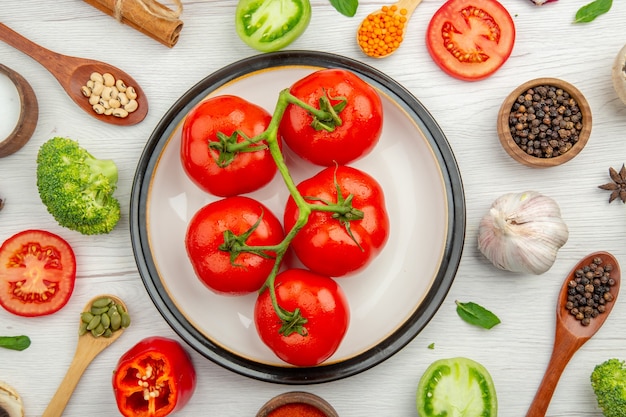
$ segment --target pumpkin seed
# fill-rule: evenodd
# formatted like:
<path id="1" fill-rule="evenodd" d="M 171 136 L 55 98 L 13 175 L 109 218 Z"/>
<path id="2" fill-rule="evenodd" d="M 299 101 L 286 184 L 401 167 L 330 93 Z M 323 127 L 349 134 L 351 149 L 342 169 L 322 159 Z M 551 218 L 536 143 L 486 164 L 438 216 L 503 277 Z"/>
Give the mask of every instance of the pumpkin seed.
<path id="1" fill-rule="evenodd" d="M 106 314 L 102 314 L 101 317 L 101 324 L 105 327 L 103 328 L 108 329 L 110 326 L 110 319 L 108 315 Z"/>
<path id="2" fill-rule="evenodd" d="M 107 312 L 109 308 L 108 306 L 102 307 L 96 307 L 92 306 L 90 310 L 90 312 L 94 315 L 101 315 Z"/>
<path id="3" fill-rule="evenodd" d="M 104 334 L 105 330 L 104 326 L 101 325 L 103 324 L 99 324 L 96 328 L 92 329 L 91 332 L 94 337 L 98 337 Z"/>
<path id="4" fill-rule="evenodd" d="M 111 315 L 110 320 L 110 328 L 115 331 L 119 329 L 121 326 L 121 322 L 122 318 L 120 314 L 116 311 Z"/>
<path id="5" fill-rule="evenodd" d="M 81 313 L 81 325 L 79 329 L 79 335 L 83 335 L 89 330 L 95 338 L 100 336 L 109 337 L 115 332 L 130 325 L 130 316 L 121 304 L 116 303 L 112 298 L 104 296 L 94 300 L 88 311 Z"/>
<path id="6" fill-rule="evenodd" d="M 123 305 L 119 304 L 116 304 L 117 308 L 119 313 L 121 314 L 125 312 L 126 312 L 126 311 Z"/>
<path id="7" fill-rule="evenodd" d="M 108 297 L 102 297 L 97 299 L 92 303 L 92 307 L 100 308 L 104 307 L 108 307 L 112 303 L 112 299 Z"/>
<path id="8" fill-rule="evenodd" d="M 118 306 L 117 304 L 113 304 L 109 309 L 107 312 L 107 314 L 109 317 L 110 318 L 112 317 L 113 313 L 117 313 L 118 311 Z"/>
<path id="9" fill-rule="evenodd" d="M 89 323 L 93 318 L 95 316 L 89 312 L 83 312 L 81 315 L 81 321 L 85 323 Z"/>
<path id="10" fill-rule="evenodd" d="M 91 321 L 88 323 L 87 330 L 92 330 L 99 326 L 101 321 L 101 316 L 99 315 L 94 315 Z"/>
<path id="11" fill-rule="evenodd" d="M 130 324 L 130 316 L 128 313 L 124 312 L 121 315 L 121 325 L 123 328 L 127 328 Z"/>
<path id="12" fill-rule="evenodd" d="M 87 331 L 87 329 L 88 323 L 84 322 L 82 322 L 79 328 L 79 336 L 80 336 L 84 335 Z"/>

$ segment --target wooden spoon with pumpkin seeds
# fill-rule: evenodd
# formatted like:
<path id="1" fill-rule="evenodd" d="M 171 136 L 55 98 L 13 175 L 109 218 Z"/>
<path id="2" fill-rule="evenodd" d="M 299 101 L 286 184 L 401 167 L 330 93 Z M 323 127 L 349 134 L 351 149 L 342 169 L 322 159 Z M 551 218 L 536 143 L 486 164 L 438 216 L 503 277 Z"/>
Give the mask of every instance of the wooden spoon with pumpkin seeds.
<path id="1" fill-rule="evenodd" d="M 88 302 L 80 319 L 78 342 L 74 357 L 64 378 L 45 411 L 41 417 L 60 417 L 85 370 L 97 355 L 119 338 L 130 322 L 126 307 L 122 300 L 112 295 L 99 295 Z M 85 323 L 87 312 L 93 317 L 100 317 L 100 322 L 95 326 L 96 318 L 91 324 Z M 109 322 L 107 327 L 102 322 L 105 314 Z M 118 326 L 116 314 L 121 318 Z"/>

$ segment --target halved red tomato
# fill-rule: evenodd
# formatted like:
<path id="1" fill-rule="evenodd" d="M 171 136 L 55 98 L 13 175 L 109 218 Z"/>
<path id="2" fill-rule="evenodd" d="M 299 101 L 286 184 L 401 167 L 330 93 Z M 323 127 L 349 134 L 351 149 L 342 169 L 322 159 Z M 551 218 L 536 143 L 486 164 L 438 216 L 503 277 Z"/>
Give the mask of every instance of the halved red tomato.
<path id="1" fill-rule="evenodd" d="M 76 274 L 76 264 L 74 252 L 69 244 L 59 236 L 43 230 L 26 230 L 16 234 L 5 241 L 0 248 L 0 305 L 8 311 L 17 315 L 30 317 L 51 314 L 64 307 L 73 292 Z"/>
<path id="2" fill-rule="evenodd" d="M 452 76 L 463 80 L 472 81 L 478 80 L 488 77 L 501 67 L 509 57 L 512 51 L 516 35 L 514 23 L 508 11 L 497 0 L 449 0 L 435 13 L 430 22 L 426 34 L 427 48 L 433 59 L 445 72 Z"/>

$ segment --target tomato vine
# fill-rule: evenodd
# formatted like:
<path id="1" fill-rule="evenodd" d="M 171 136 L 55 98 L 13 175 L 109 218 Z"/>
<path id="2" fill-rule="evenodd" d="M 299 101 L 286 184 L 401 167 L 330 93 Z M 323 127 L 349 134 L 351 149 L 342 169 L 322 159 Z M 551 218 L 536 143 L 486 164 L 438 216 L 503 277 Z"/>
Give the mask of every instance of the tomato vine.
<path id="1" fill-rule="evenodd" d="M 256 136 L 249 138 L 236 131 L 232 136 L 220 135 L 220 142 L 213 142 L 209 146 L 218 152 L 218 161 L 232 160 L 238 152 L 247 152 L 252 149 L 256 150 L 263 146 L 261 142 L 265 141 L 284 183 L 299 209 L 299 218 L 279 244 L 271 246 L 247 246 L 245 242 L 246 236 L 253 232 L 255 226 L 240 237 L 229 231 L 224 232 L 225 243 L 219 249 L 232 253 L 230 262 L 234 264 L 237 254 L 244 252 L 254 253 L 261 256 L 267 252 L 276 253 L 273 267 L 264 284 L 258 292 L 268 289 L 275 312 L 283 324 L 280 333 L 286 336 L 294 332 L 305 334 L 306 330 L 303 326 L 307 322 L 298 309 L 287 311 L 278 305 L 274 283 L 284 257 L 291 242 L 297 234 L 307 223 L 312 211 L 332 212 L 334 218 L 338 219 L 349 235 L 356 241 L 350 230 L 350 221 L 363 219 L 364 213 L 352 206 L 353 194 L 343 196 L 336 181 L 338 196 L 337 204 L 326 200 L 321 204 L 309 203 L 299 192 L 286 164 L 278 139 L 279 126 L 287 107 L 292 104 L 302 107 L 313 117 L 311 127 L 331 131 L 342 123 L 340 113 L 345 108 L 347 100 L 343 97 L 322 96 L 319 101 L 320 108 L 313 107 L 291 94 L 288 88 L 280 91 L 272 117 L 266 129 Z M 236 141 L 237 134 L 245 139 L 240 142 Z M 339 103 L 331 105 L 331 100 Z"/>

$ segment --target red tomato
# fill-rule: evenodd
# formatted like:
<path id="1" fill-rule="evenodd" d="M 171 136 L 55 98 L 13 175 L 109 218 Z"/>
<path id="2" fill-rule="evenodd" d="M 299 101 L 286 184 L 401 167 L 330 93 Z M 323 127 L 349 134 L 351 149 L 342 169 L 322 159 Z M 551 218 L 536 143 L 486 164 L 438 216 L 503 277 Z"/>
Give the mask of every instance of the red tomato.
<path id="1" fill-rule="evenodd" d="M 272 304 L 269 290 L 265 289 L 257 299 L 254 312 L 255 325 L 262 341 L 283 361 L 296 366 L 315 366 L 325 361 L 335 352 L 342 341 L 348 327 L 350 314 L 347 300 L 342 289 L 332 278 L 301 269 L 289 269 L 277 275 L 275 284 L 277 303 L 283 309 L 290 312 L 299 309 L 302 316 L 306 321 L 301 332 L 293 332 L 287 335 L 281 334 L 282 321 L 278 318 Z"/>
<path id="2" fill-rule="evenodd" d="M 333 106 L 340 102 L 341 96 L 348 100 L 345 108 L 337 113 L 343 122 L 332 131 L 316 130 L 312 125 L 314 118 L 308 111 L 295 104 L 289 104 L 281 121 L 281 133 L 286 144 L 300 157 L 318 165 L 329 166 L 336 164 L 346 164 L 368 154 L 377 143 L 382 131 L 383 115 L 382 102 L 376 90 L 353 73 L 342 69 L 323 69 L 315 72 L 296 82 L 290 89 L 290 93 L 312 107 L 319 108 L 320 97 L 328 95 Z"/>
<path id="3" fill-rule="evenodd" d="M 511 54 L 515 39 L 515 28 L 513 20 L 507 10 L 497 0 L 448 0 L 433 16 L 426 32 L 426 39 L 427 47 L 433 59 L 445 72 L 454 77 L 468 81 L 479 80 L 487 77 L 501 67 Z"/>
<path id="4" fill-rule="evenodd" d="M 30 317 L 52 314 L 65 306 L 73 292 L 76 274 L 76 262 L 74 253 L 70 245 L 62 238 L 49 232 L 41 230 L 26 230 L 16 234 L 5 241 L 0 248 L 0 305 L 13 314 Z"/>
<path id="5" fill-rule="evenodd" d="M 183 408 L 188 402 L 195 391 L 196 375 L 193 364 L 189 356 L 182 346 L 175 340 L 157 336 L 143 339 L 121 357 L 114 372 L 112 383 L 117 405 L 121 414 L 126 417 L 164 417 Z"/>
<path id="6" fill-rule="evenodd" d="M 259 290 L 268 276 L 274 264 L 275 253 L 263 251 L 267 258 L 252 252 L 238 252 L 231 260 L 231 252 L 226 248 L 221 248 L 225 241 L 224 233 L 230 231 L 236 236 L 242 236 L 254 228 L 254 230 L 238 245 L 259 246 L 275 245 L 281 243 L 284 237 L 282 226 L 274 214 L 260 202 L 244 196 L 234 196 L 210 203 L 199 210 L 190 221 L 187 229 L 185 245 L 188 255 L 197 276 L 207 287 L 217 293 L 240 295 Z"/>
<path id="7" fill-rule="evenodd" d="M 228 154 L 208 147 L 210 143 L 219 144 L 218 132 L 231 138 L 233 142 L 239 143 L 245 140 L 241 133 L 251 138 L 266 131 L 272 116 L 264 109 L 239 97 L 231 96 L 218 96 L 203 101 L 188 113 L 182 128 L 181 147 L 181 160 L 185 171 L 192 181 L 205 191 L 218 196 L 229 196 L 251 192 L 260 188 L 270 182 L 277 170 L 276 166 L 265 141 L 253 145 L 260 149 L 248 152 L 238 152 L 231 155 L 233 159 L 223 167 L 219 161 L 221 156 L 226 158 Z M 240 133 L 232 137 L 235 132 Z"/>
<path id="8" fill-rule="evenodd" d="M 337 277 L 357 271 L 365 267 L 382 249 L 387 240 L 389 231 L 389 222 L 382 188 L 373 177 L 357 169 L 346 166 L 326 168 L 314 176 L 300 183 L 297 187 L 301 195 L 311 204 L 323 205 L 327 202 L 338 203 L 337 183 L 344 200 L 352 195 L 352 207 L 362 211 L 364 215 L 362 219 L 349 221 L 350 234 L 340 216 L 338 219 L 332 212 L 320 211 L 312 211 L 308 222 L 296 235 L 291 244 L 296 255 L 306 267 L 317 273 Z M 287 201 L 284 217 L 284 230 L 291 230 L 298 218 L 299 209 L 291 196 Z"/>

